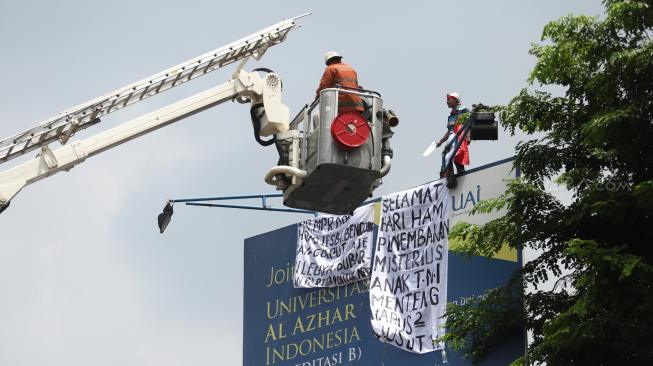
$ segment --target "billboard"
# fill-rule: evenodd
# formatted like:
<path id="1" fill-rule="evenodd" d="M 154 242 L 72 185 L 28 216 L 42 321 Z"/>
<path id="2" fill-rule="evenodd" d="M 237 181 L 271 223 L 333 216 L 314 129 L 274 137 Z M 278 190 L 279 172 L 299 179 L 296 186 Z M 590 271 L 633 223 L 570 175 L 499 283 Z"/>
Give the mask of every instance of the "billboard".
<path id="1" fill-rule="evenodd" d="M 271 365 L 290 366 L 377 365 L 400 365 L 431 366 L 444 364 L 441 353 L 413 354 L 377 340 L 372 331 L 368 289 L 370 284 L 364 281 L 340 287 L 313 289 L 294 289 L 293 276 L 297 238 L 297 225 L 291 225 L 246 239 L 244 249 L 243 364 L 247 366 L 267 366 Z M 460 304 L 482 294 L 484 290 L 502 285 L 521 264 L 518 252 L 505 248 L 493 258 L 479 256 L 468 258 L 456 253 L 456 243 L 450 243 L 448 278 L 448 301 Z M 497 212 L 489 215 L 468 216 L 469 210 L 480 200 L 500 196 L 505 190 L 504 179 L 514 177 L 515 173 L 512 169 L 512 159 L 506 159 L 486 166 L 471 170 L 459 178 L 457 188 L 451 191 L 451 224 L 461 220 L 480 224 L 501 215 Z M 505 365 L 524 353 L 524 333 L 518 333 L 502 342 L 481 365 Z M 462 359 L 462 355 L 447 349 L 447 365 L 471 365 L 470 360 Z"/>

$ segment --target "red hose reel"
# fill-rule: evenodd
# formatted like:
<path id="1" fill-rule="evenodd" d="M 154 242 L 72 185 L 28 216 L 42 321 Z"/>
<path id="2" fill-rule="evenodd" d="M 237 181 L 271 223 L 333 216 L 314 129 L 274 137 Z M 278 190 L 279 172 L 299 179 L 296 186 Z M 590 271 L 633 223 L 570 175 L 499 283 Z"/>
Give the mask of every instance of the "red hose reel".
<path id="1" fill-rule="evenodd" d="M 366 120 L 357 112 L 345 112 L 338 115 L 333 121 L 331 125 L 331 134 L 333 138 L 338 144 L 341 147 L 346 150 L 352 150 L 361 146 L 366 142 L 370 134 L 370 128 Z"/>

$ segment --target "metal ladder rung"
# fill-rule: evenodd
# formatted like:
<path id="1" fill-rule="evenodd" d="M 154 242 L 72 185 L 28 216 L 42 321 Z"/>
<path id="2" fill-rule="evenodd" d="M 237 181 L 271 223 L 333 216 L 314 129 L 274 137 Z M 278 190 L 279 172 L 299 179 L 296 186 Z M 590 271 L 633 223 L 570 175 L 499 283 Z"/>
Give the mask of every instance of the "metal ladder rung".
<path id="1" fill-rule="evenodd" d="M 176 78 L 172 81 L 171 86 L 171 88 L 178 85 L 176 85 L 176 84 L 179 79 L 184 75 L 184 71 L 186 70 L 182 70 L 182 71 L 178 73 Z"/>
<path id="2" fill-rule="evenodd" d="M 14 146 L 10 146 L 10 148 L 5 152 L 0 152 L 2 155 L 0 157 L 0 161 L 4 161 L 6 157 L 10 154 L 15 146 L 14 144 Z"/>
<path id="3" fill-rule="evenodd" d="M 130 93 L 123 97 L 124 101 L 124 102 L 120 103 L 123 105 L 123 108 L 128 106 L 129 105 L 129 101 L 131 97 L 134 93 Z"/>
<path id="4" fill-rule="evenodd" d="M 139 98 L 141 100 L 142 100 L 147 97 L 148 96 L 146 96 L 149 89 L 149 88 L 152 84 L 150 83 L 142 92 Z"/>
<path id="5" fill-rule="evenodd" d="M 192 79 L 194 74 L 197 70 L 199 68 L 199 64 L 198 66 L 194 67 L 188 75 L 187 78 L 188 76 L 188 81 Z M 205 66 L 204 68 L 206 68 Z"/>

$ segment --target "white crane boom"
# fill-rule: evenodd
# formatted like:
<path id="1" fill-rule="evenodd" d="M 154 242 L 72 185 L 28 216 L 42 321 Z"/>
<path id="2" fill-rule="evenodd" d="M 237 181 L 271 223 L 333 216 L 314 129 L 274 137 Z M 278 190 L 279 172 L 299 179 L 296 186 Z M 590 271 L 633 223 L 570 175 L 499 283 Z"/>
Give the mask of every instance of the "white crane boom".
<path id="1" fill-rule="evenodd" d="M 58 140 L 61 144 L 65 144 L 74 133 L 99 122 L 99 118 L 147 98 L 179 85 L 239 60 L 243 60 L 252 57 L 258 60 L 265 53 L 267 49 L 284 41 L 288 33 L 298 26 L 296 20 L 309 14 L 304 14 L 278 23 L 253 34 L 153 75 L 60 113 L 56 116 L 44 121 L 35 127 L 0 141 L 0 164 L 7 161 Z"/>
<path id="2" fill-rule="evenodd" d="M 261 135 L 267 136 L 288 130 L 289 109 L 281 103 L 281 81 L 275 73 L 268 73 L 263 80 L 256 72 L 246 72 L 239 69 L 228 82 L 177 102 L 80 141 L 76 141 L 51 151 L 47 146 L 43 146 L 40 154 L 31 160 L 0 173 L 0 212 L 4 210 L 12 198 L 25 186 L 62 171 L 67 171 L 88 158 L 155 130 L 227 101 L 237 99 L 251 101 L 252 105 L 262 103 L 265 111 Z"/>

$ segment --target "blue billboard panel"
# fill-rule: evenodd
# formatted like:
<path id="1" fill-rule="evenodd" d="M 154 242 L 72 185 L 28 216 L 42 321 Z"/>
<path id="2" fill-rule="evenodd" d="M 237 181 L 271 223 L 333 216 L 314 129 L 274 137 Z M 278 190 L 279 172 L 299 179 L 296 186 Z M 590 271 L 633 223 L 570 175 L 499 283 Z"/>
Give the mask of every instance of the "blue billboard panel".
<path id="1" fill-rule="evenodd" d="M 424 366 L 443 365 L 442 353 L 438 351 L 426 354 L 414 354 L 378 340 L 372 330 L 368 288 L 369 284 L 364 281 L 340 287 L 313 289 L 294 289 L 293 276 L 297 238 L 297 225 L 291 225 L 276 230 L 246 239 L 244 249 L 245 266 L 244 281 L 243 364 L 247 366 L 323 366 L 346 365 L 407 365 Z M 448 271 L 448 302 L 461 303 L 481 294 L 487 289 L 503 285 L 520 265 L 516 253 L 506 250 L 494 258 L 478 257 L 467 258 L 450 249 Z M 480 199 L 489 198 L 501 190 L 473 179 L 471 174 L 460 181 L 457 189 L 451 192 L 451 201 L 463 199 L 468 202 L 464 205 L 458 203 L 459 211 L 467 210 Z M 524 353 L 524 334 L 520 333 L 506 339 L 480 365 L 506 365 Z M 447 349 L 447 365 L 471 365 L 471 361 L 463 359 L 460 354 Z M 501 181 L 507 175 L 497 174 L 496 180 Z"/>

